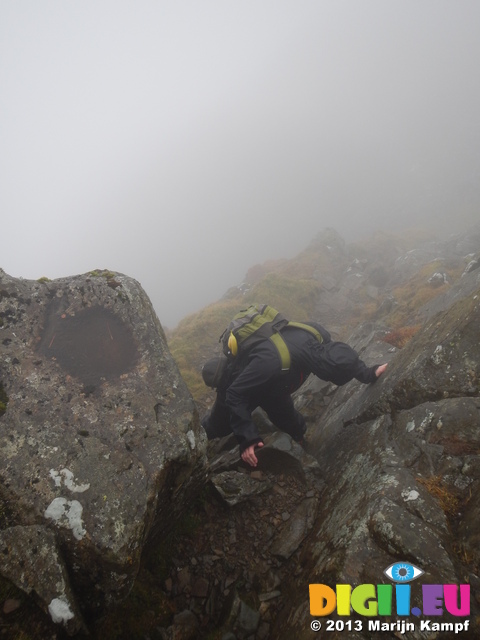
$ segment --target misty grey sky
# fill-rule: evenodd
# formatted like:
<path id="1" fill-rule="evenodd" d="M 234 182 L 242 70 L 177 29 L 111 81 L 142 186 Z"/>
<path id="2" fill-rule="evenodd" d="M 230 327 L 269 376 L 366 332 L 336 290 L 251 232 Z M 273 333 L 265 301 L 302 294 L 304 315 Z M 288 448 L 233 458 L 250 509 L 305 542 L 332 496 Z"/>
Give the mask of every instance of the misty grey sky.
<path id="1" fill-rule="evenodd" d="M 308 245 L 311 238 L 328 225 L 338 230 L 348 242 L 378 229 L 398 229 L 433 219 L 440 229 L 455 232 L 465 219 L 480 219 L 480 82 L 479 0 L 232 0 L 0 0 L 0 267 L 12 276 L 29 278 L 70 276 L 100 267 L 119 271 L 139 280 L 150 297 L 163 325 L 172 328 L 182 317 L 218 299 L 231 286 L 240 283 L 248 268 L 265 260 L 293 256 Z"/>

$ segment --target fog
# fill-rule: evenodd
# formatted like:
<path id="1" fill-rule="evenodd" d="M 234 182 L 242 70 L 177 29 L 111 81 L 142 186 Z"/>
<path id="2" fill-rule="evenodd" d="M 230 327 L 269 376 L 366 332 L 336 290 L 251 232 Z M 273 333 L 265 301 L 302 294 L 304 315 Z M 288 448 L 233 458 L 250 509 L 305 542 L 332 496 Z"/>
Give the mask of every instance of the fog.
<path id="1" fill-rule="evenodd" d="M 377 229 L 389 231 L 426 223 L 447 234 L 480 217 L 480 84 L 477 79 L 480 60 L 480 3 L 476 0 L 241 0 L 166 1 L 162 0 L 2 0 L 0 6 L 0 267 L 12 276 L 30 278 L 68 276 L 103 267 L 137 278 L 149 295 L 163 325 L 172 328 L 182 317 L 220 298 L 230 286 L 240 283 L 249 267 L 272 258 L 293 257 L 324 227 L 334 227 L 349 241 L 367 236 Z"/>

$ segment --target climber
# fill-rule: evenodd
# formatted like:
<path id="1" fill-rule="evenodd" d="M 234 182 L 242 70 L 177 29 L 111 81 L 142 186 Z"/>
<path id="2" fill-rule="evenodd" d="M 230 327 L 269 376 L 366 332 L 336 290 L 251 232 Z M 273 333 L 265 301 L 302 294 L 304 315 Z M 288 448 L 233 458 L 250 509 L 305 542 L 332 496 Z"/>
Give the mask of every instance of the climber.
<path id="1" fill-rule="evenodd" d="M 278 350 L 271 340 L 266 339 L 258 343 L 239 361 L 231 361 L 224 357 L 211 359 L 205 365 L 202 372 L 205 383 L 218 391 L 213 407 L 201 421 L 209 439 L 225 436 L 233 432 L 238 441 L 242 460 L 253 467 L 257 466 L 256 448 L 261 448 L 264 443 L 252 419 L 252 411 L 260 406 L 277 428 L 288 433 L 294 440 L 302 444 L 306 428 L 305 419 L 294 407 L 291 394 L 301 386 L 310 373 L 337 385 L 343 385 L 355 378 L 365 384 L 372 383 L 385 371 L 387 364 L 368 367 L 351 347 L 342 342 L 332 341 L 329 332 L 317 323 L 309 322 L 321 335 L 320 341 L 308 331 L 294 326 L 287 326 L 280 331 L 290 353 L 290 365 L 288 371 L 282 371 Z"/>

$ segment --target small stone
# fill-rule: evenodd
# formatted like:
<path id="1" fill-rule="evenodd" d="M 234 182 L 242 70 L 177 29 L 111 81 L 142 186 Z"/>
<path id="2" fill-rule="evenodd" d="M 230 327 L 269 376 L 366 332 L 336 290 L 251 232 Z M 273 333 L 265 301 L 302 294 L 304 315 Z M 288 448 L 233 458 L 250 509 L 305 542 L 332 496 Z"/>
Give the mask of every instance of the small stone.
<path id="1" fill-rule="evenodd" d="M 267 640 L 270 636 L 270 626 L 267 622 L 263 622 L 260 626 L 257 632 L 257 636 L 256 636 L 258 640 Z"/>
<path id="2" fill-rule="evenodd" d="M 236 626 L 238 625 L 239 630 L 248 636 L 254 634 L 259 624 L 260 618 L 260 614 L 254 610 L 241 600 L 240 602 L 240 607 L 238 615 L 236 622 Z"/>
<path id="3" fill-rule="evenodd" d="M 180 592 L 184 592 L 188 586 L 189 588 L 191 581 L 191 576 L 188 568 L 183 568 L 178 572 L 177 576 L 178 588 Z"/>
<path id="4" fill-rule="evenodd" d="M 198 621 L 193 611 L 185 610 L 174 616 L 172 632 L 173 637 L 177 638 L 181 638 L 185 640 L 192 640 L 198 636 Z"/>
<path id="5" fill-rule="evenodd" d="M 205 578 L 199 577 L 201 578 L 197 578 L 193 584 L 191 594 L 193 597 L 202 598 L 206 598 L 208 594 L 209 586 L 209 582 Z"/>
<path id="6" fill-rule="evenodd" d="M 279 597 L 281 594 L 281 592 L 277 590 L 267 593 L 259 594 L 259 601 L 262 602 L 266 602 L 275 598 Z"/>
<path id="7" fill-rule="evenodd" d="M 225 588 L 227 589 L 235 582 L 235 578 L 233 577 L 227 577 L 225 580 Z"/>
<path id="8" fill-rule="evenodd" d="M 14 611 L 18 609 L 21 605 L 20 601 L 16 599 L 6 599 L 3 605 L 3 613 L 6 614 L 12 613 Z"/>

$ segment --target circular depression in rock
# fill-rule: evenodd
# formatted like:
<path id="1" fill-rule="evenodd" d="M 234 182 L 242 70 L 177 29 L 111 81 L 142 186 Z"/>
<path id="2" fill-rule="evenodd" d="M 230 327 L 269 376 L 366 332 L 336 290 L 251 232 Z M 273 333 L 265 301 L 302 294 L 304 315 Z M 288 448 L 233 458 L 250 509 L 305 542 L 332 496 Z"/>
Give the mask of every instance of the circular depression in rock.
<path id="1" fill-rule="evenodd" d="M 97 385 L 103 380 L 117 377 L 132 370 L 138 359 L 138 350 L 130 328 L 112 312 L 101 307 L 93 307 L 82 310 L 74 315 L 51 313 L 47 315 L 38 350 L 44 355 L 55 360 L 68 374 L 79 379 L 86 385 Z"/>

